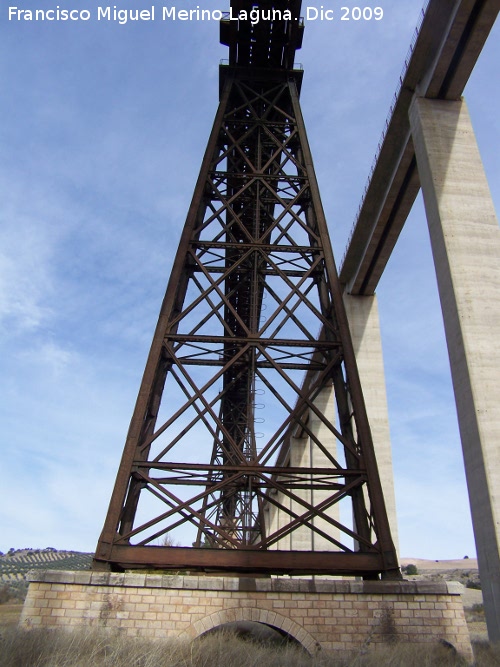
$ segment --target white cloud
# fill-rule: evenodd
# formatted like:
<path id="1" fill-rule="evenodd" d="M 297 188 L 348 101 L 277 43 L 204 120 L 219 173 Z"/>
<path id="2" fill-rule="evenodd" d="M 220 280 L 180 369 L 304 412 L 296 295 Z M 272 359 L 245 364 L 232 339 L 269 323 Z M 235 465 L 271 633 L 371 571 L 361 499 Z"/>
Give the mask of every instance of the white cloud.
<path id="1" fill-rule="evenodd" d="M 35 330 L 50 318 L 51 310 L 47 302 L 47 295 L 53 288 L 50 266 L 52 251 L 51 243 L 44 233 L 43 229 L 32 220 L 28 221 L 14 211 L 13 205 L 5 210 L 5 216 L 0 235 L 0 327 L 4 334 Z"/>

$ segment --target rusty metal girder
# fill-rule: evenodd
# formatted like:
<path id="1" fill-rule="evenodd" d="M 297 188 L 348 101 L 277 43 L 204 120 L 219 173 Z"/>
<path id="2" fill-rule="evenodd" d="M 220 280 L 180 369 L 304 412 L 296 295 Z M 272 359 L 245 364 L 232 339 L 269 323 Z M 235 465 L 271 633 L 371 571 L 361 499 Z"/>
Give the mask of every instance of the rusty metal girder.
<path id="1" fill-rule="evenodd" d="M 377 553 L 288 552 L 278 551 L 261 551 L 257 553 L 251 549 L 229 550 L 182 548 L 114 546 L 111 553 L 114 561 L 124 569 L 141 567 L 150 569 L 159 566 L 163 569 L 177 571 L 184 569 L 218 573 L 243 573 L 266 574 L 270 572 L 277 574 L 328 574 L 333 571 L 347 575 L 352 574 L 369 578 L 384 568 L 384 559 Z"/>
<path id="2" fill-rule="evenodd" d="M 222 68 L 224 88 L 161 310 L 104 528 L 96 550 L 95 566 L 173 568 L 206 571 L 354 574 L 397 577 L 399 572 L 389 527 L 341 292 L 298 99 L 301 75 L 295 71 Z M 300 533 L 314 535 L 329 551 L 284 549 Z M 322 458 L 319 467 L 295 460 L 304 442 Z M 156 546 L 165 536 L 195 547 Z M 322 405 L 325 391 L 334 393 L 334 404 Z M 337 507 L 349 503 L 349 519 L 340 516 Z"/>

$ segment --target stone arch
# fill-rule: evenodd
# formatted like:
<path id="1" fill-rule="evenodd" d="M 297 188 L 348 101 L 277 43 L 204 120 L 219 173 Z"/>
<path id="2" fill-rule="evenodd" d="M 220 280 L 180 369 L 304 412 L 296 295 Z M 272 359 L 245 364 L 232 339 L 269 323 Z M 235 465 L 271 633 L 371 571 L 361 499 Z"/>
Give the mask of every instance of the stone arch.
<path id="1" fill-rule="evenodd" d="M 319 644 L 310 633 L 290 618 L 266 609 L 243 607 L 245 608 L 233 608 L 217 611 L 193 623 L 182 635 L 185 638 L 189 638 L 194 639 L 211 630 L 217 627 L 230 623 L 242 621 L 251 621 L 264 624 L 279 631 L 285 632 L 297 641 L 309 654 L 314 655 L 319 648 Z"/>

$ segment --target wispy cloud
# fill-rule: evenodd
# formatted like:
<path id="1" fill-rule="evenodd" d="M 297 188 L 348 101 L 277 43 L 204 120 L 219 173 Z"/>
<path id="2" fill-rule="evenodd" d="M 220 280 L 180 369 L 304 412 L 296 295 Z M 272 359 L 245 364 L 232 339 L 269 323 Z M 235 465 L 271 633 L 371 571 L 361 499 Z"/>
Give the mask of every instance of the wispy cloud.
<path id="1" fill-rule="evenodd" d="M 50 262 L 54 252 L 53 240 L 45 228 L 43 220 L 38 220 L 33 210 L 26 210 L 27 193 L 17 192 L 18 197 L 12 196 L 12 189 L 6 187 L 0 232 L 0 330 L 3 335 L 35 330 L 49 320 L 52 312 L 47 298 L 54 288 Z M 46 211 L 46 206 L 41 206 L 41 211 Z M 8 186 L 12 184 L 3 182 Z"/>

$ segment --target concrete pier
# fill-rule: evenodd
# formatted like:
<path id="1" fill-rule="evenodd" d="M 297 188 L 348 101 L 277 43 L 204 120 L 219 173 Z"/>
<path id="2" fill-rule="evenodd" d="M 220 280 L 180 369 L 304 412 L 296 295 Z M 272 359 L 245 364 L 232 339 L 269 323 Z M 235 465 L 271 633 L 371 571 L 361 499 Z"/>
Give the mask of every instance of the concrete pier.
<path id="1" fill-rule="evenodd" d="M 290 438 L 289 465 L 292 467 L 329 467 L 331 464 L 328 458 L 307 433 L 303 430 Z M 327 551 L 332 550 L 332 543 L 324 537 L 303 525 L 276 542 L 272 549 L 308 551 Z M 309 411 L 308 420 L 308 425 L 310 429 L 323 445 L 333 456 L 337 456 L 337 448 L 335 436 L 325 424 L 313 411 Z M 289 524 L 291 519 L 291 514 L 268 502 L 265 507 L 267 528 L 272 531 L 283 528 Z M 333 386 L 327 386 L 319 393 L 314 402 L 317 408 L 330 419 L 334 419 L 335 411 L 335 399 Z M 319 505 L 330 497 L 331 490 L 295 489 L 295 495 L 312 505 Z M 310 523 L 332 537 L 339 539 L 339 531 L 330 524 L 320 517 L 312 517 Z M 278 494 L 278 500 L 280 504 L 289 507 L 290 511 L 299 515 L 304 512 L 304 505 Z M 339 509 L 336 503 L 327 512 L 329 517 L 339 521 Z"/>
<path id="2" fill-rule="evenodd" d="M 500 331 L 500 231 L 465 101 L 446 101 L 415 98 L 409 112 L 413 140 L 428 222 L 445 328 L 459 422 L 488 630 L 491 642 L 500 642 Z"/>
<path id="3" fill-rule="evenodd" d="M 359 372 L 378 465 L 392 537 L 396 550 L 399 554 L 397 518 L 388 412 L 382 348 L 377 299 L 376 295 L 360 296 L 345 294 L 344 301 Z"/>

